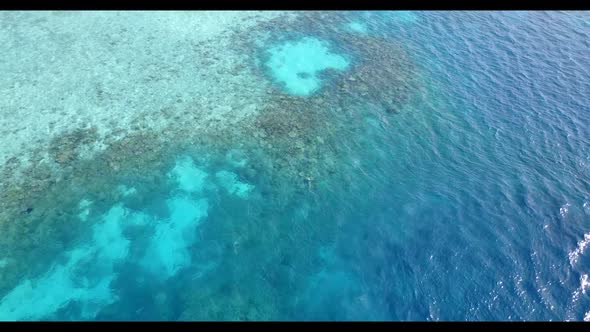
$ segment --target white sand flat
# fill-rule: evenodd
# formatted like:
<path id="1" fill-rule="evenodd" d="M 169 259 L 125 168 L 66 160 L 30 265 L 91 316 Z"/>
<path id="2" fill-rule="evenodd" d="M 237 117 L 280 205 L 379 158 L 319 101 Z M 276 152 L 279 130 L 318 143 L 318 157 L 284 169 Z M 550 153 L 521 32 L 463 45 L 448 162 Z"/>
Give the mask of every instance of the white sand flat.
<path id="1" fill-rule="evenodd" d="M 0 12 L 0 44 L 4 46 L 0 56 L 0 166 L 13 157 L 18 157 L 24 167 L 34 148 L 45 148 L 52 139 L 61 134 L 80 128 L 96 127 L 100 140 L 86 152 L 90 155 L 132 130 L 141 130 L 133 122 L 146 117 L 143 125 L 156 130 L 175 120 L 196 130 L 207 125 L 223 126 L 234 123 L 243 117 L 257 111 L 257 95 L 264 95 L 266 82 L 258 82 L 250 77 L 249 57 L 232 48 L 229 38 L 232 32 L 245 31 L 257 23 L 291 13 L 266 11 L 260 12 L 197 11 L 191 12 Z"/>

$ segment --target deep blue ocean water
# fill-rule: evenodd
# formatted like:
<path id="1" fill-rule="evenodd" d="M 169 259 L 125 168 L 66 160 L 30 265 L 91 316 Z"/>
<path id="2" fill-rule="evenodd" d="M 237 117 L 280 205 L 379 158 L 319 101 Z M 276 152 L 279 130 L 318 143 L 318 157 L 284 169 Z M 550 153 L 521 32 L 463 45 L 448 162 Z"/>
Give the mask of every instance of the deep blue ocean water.
<path id="1" fill-rule="evenodd" d="M 119 202 L 90 203 L 79 196 L 80 219 L 91 222 L 63 252 L 42 260 L 54 262 L 0 295 L 0 320 L 84 319 L 111 320 L 577 320 L 590 319 L 590 101 L 590 14 L 583 12 L 343 12 L 349 24 L 341 28 L 401 44 L 418 70 L 421 86 L 396 114 L 381 117 L 379 112 L 360 113 L 344 134 L 338 133 L 337 180 L 309 179 L 308 189 L 283 201 L 272 190 L 290 191 L 295 184 L 270 181 L 274 159 L 243 147 L 228 155 L 185 148 L 149 171 L 161 175 L 161 185 L 149 188 L 131 178 L 120 186 Z M 296 96 L 309 95 L 331 84 L 332 78 L 319 79 L 316 74 L 329 67 L 344 72 L 363 60 L 345 54 L 346 45 L 316 44 L 310 32 L 305 40 L 293 35 L 281 46 L 268 45 L 266 58 L 256 59 L 268 80 Z M 241 172 L 252 159 L 260 165 L 255 175 Z M 100 207 L 86 210 L 92 203 Z"/>

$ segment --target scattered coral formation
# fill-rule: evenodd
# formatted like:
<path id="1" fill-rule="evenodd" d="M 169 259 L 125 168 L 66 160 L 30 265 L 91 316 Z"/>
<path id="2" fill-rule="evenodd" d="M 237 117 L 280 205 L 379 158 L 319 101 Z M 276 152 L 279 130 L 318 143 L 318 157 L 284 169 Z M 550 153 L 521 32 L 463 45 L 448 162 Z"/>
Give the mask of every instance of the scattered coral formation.
<path id="1" fill-rule="evenodd" d="M 294 292 L 308 283 L 306 276 L 321 273 L 322 259 L 318 253 L 335 233 L 336 223 L 317 224 L 301 221 L 320 211 L 314 210 L 331 184 L 351 182 L 344 179 L 356 170 L 349 160 L 344 139 L 363 130 L 363 118 L 372 115 L 389 116 L 399 111 L 418 85 L 416 70 L 404 49 L 391 40 L 369 34 L 326 31 L 325 25 L 342 26 L 347 21 L 337 13 L 309 13 L 294 21 L 281 19 L 260 24 L 247 34 L 239 33 L 234 36 L 236 48 L 246 54 L 255 54 L 249 63 L 255 80 L 271 81 L 263 64 L 268 58 L 267 49 L 286 41 L 312 36 L 338 46 L 333 53 L 346 55 L 352 60 L 346 70 L 323 69 L 318 74 L 323 84 L 304 95 L 291 95 L 279 86 L 269 88 L 264 99 L 256 102 L 261 108 L 229 127 L 218 127 L 213 120 L 195 130 L 197 111 L 173 105 L 152 115 L 177 119 L 158 130 L 150 130 L 146 123 L 153 120 L 145 115 L 135 121 L 136 130 L 121 134 L 121 138 L 109 141 L 105 148 L 90 158 L 81 158 L 87 146 L 101 139 L 94 127 L 66 133 L 51 142 L 48 153 L 38 152 L 38 159 L 25 169 L 22 182 L 2 182 L 0 186 L 0 257 L 11 256 L 3 261 L 0 276 L 0 298 L 24 279 L 42 275 L 51 267 L 47 259 L 74 247 L 78 239 L 90 236 L 91 229 L 85 221 L 92 220 L 124 198 L 130 208 L 141 206 L 148 197 L 170 189 L 169 179 L 182 176 L 183 190 L 189 195 L 198 193 L 206 179 L 217 181 L 227 195 L 235 195 L 241 199 L 225 200 L 226 209 L 215 209 L 221 198 L 210 197 L 207 219 L 200 227 L 202 240 L 189 249 L 194 261 L 199 262 L 199 256 L 216 248 L 220 263 L 215 272 L 203 272 L 193 277 L 188 290 L 183 294 L 184 309 L 173 313 L 167 304 L 172 300 L 165 292 L 152 298 L 156 308 L 168 307 L 162 315 L 166 317 L 193 320 L 261 320 L 289 318 L 281 315 L 291 310 L 290 294 L 277 293 L 279 289 Z M 195 166 L 186 163 L 174 164 L 179 155 L 189 155 L 196 161 L 206 159 L 214 173 L 182 172 Z M 3 174 L 12 174 L 19 163 L 18 158 L 11 158 L 2 168 Z M 283 219 L 282 211 L 287 208 L 300 209 L 300 218 Z M 172 276 L 176 271 L 173 263 L 161 265 Z M 116 310 L 106 306 L 104 312 L 116 315 Z M 253 261 L 252 265 L 234 264 L 239 261 Z M 239 285 L 257 285 L 254 290 Z M 249 205 L 246 197 L 259 203 Z M 121 186 L 133 182 L 133 189 Z"/>

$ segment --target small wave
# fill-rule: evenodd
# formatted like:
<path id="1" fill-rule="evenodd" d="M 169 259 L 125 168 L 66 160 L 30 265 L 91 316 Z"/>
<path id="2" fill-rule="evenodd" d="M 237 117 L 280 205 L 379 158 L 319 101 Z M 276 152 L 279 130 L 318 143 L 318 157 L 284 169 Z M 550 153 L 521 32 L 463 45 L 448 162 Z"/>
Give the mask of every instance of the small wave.
<path id="1" fill-rule="evenodd" d="M 569 207 L 572 206 L 568 203 L 567 203 L 561 207 L 560 210 L 560 215 L 564 218 L 566 217 L 569 211 Z"/>
<path id="2" fill-rule="evenodd" d="M 575 290 L 572 295 L 571 302 L 570 306 L 568 310 L 568 317 L 566 321 L 578 320 L 575 317 L 576 315 L 574 311 L 575 306 L 579 303 L 580 295 L 585 294 L 590 288 L 590 279 L 588 274 L 583 274 L 580 278 L 580 287 Z M 584 321 L 590 321 L 590 311 L 584 315 Z"/>
<path id="3" fill-rule="evenodd" d="M 586 294 L 586 292 L 590 287 L 590 283 L 589 279 L 588 274 L 583 274 L 580 279 L 581 283 L 580 287 L 583 294 Z"/>
<path id="4" fill-rule="evenodd" d="M 584 233 L 584 239 L 578 242 L 578 245 L 576 249 L 568 254 L 570 262 L 572 266 L 576 264 L 578 260 L 580 255 L 582 255 L 590 243 L 590 233 L 586 233 L 585 235 Z"/>

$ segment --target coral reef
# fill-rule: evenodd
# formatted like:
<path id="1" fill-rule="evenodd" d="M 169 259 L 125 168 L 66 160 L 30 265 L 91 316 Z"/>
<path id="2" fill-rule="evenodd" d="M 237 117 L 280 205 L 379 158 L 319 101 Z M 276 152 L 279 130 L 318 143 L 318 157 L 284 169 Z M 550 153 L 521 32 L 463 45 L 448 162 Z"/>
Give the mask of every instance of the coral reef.
<path id="1" fill-rule="evenodd" d="M 98 138 L 97 128 L 91 128 L 89 129 L 79 129 L 64 135 L 58 136 L 50 142 L 49 151 L 50 156 L 62 167 L 74 161 L 79 157 L 80 151 L 84 145 L 95 142 Z"/>
<path id="2" fill-rule="evenodd" d="M 249 32 L 236 32 L 232 40 L 237 52 L 254 55 L 245 62 L 253 76 L 252 81 L 266 82 L 264 96 L 241 105 L 233 105 L 215 117 L 204 118 L 200 103 L 173 100 L 168 106 L 137 117 L 129 129 L 110 137 L 101 137 L 93 127 L 66 132 L 52 140 L 47 151 L 38 150 L 28 166 L 18 158 L 8 159 L 1 174 L 14 175 L 18 167 L 25 169 L 19 181 L 4 181 L 0 186 L 0 257 L 8 257 L 0 274 L 0 299 L 19 286 L 22 280 L 53 280 L 52 258 L 78 247 L 80 240 L 92 238 L 92 221 L 108 213 L 115 206 L 123 201 L 128 211 L 141 211 L 162 222 L 155 229 L 161 241 L 146 245 L 150 253 L 140 265 L 186 286 L 181 296 L 182 308 L 171 309 L 168 304 L 178 299 L 163 291 L 147 301 L 167 319 L 208 320 L 261 320 L 294 318 L 284 314 L 297 308 L 291 297 L 309 284 L 308 275 L 321 275 L 323 264 L 319 249 L 334 240 L 338 222 L 313 223 L 323 213 L 318 207 L 332 195 L 332 186 L 352 186 L 358 165 L 352 162 L 347 144 L 365 131 L 366 118 L 392 117 L 419 86 L 417 71 L 403 48 L 390 40 L 374 35 L 318 29 L 319 25 L 344 26 L 346 18 L 337 13 L 308 13 L 295 20 L 278 19 L 257 25 Z M 295 79 L 315 79 L 317 84 L 306 85 L 305 93 L 292 93 L 274 82 L 265 64 L 272 55 L 267 50 L 311 36 L 329 43 L 331 53 L 344 55 L 351 62 L 346 66 L 321 66 L 314 71 L 298 75 Z M 130 219 L 127 231 L 141 233 L 144 220 L 137 216 Z M 103 316 L 117 317 L 116 303 L 104 300 Z M 230 118 L 234 107 L 253 110 L 235 119 Z M 101 144 L 105 148 L 87 157 L 84 151 Z M 179 272 L 191 265 L 191 278 Z M 284 215 L 286 210 L 300 211 L 299 215 Z M 163 259 L 164 253 L 175 252 L 171 259 Z M 182 196 L 169 198 L 170 191 Z"/>

